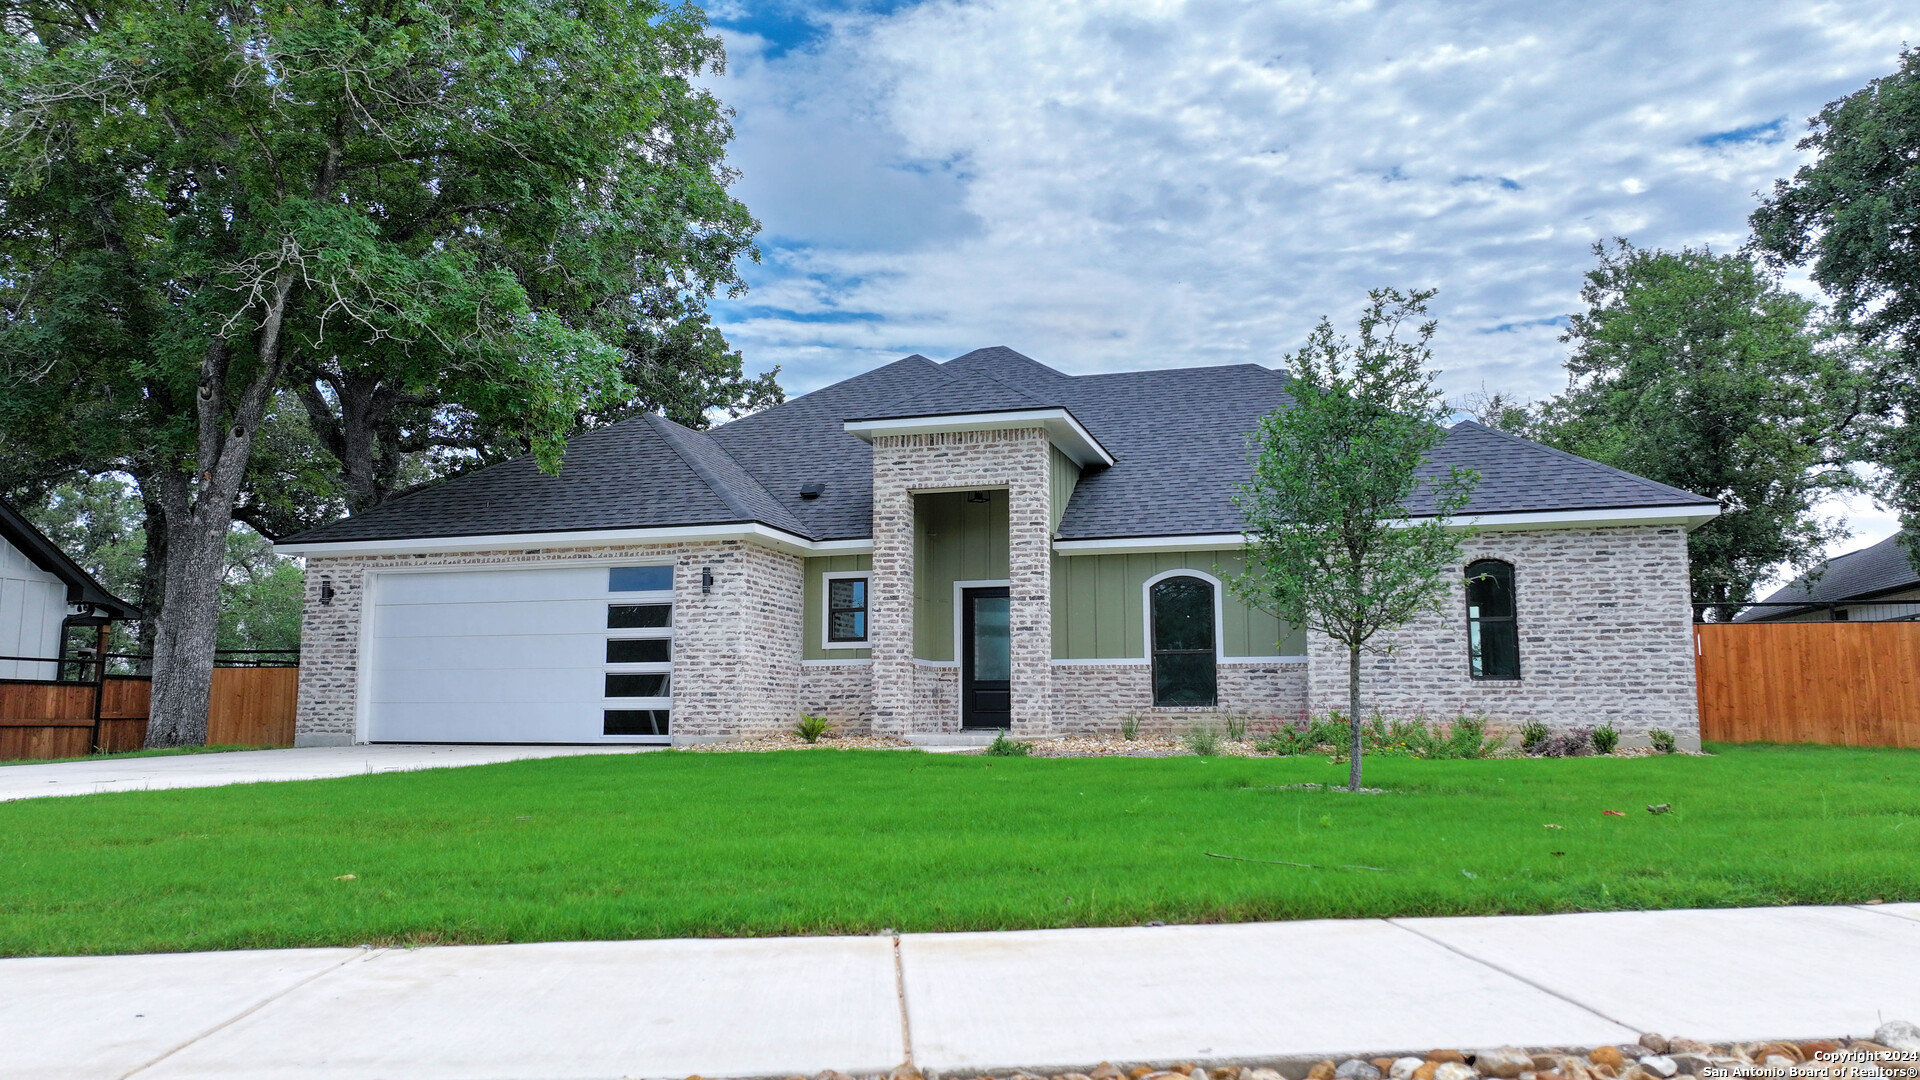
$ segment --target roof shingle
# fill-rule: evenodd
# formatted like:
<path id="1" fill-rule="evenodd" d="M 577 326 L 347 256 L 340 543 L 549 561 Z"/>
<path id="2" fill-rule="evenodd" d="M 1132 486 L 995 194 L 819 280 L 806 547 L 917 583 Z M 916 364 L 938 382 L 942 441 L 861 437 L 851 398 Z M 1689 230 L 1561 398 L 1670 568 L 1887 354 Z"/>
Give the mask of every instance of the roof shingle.
<path id="1" fill-rule="evenodd" d="M 656 416 L 639 416 L 571 439 L 560 476 L 546 476 L 526 457 L 463 475 L 295 538 L 300 543 L 758 522 L 813 540 L 865 538 L 871 529 L 871 447 L 842 428 L 847 420 L 1054 408 L 1067 409 L 1115 458 L 1114 466 L 1085 470 L 1060 525 L 1062 540 L 1237 533 L 1243 521 L 1232 497 L 1249 474 L 1247 441 L 1262 415 L 1292 405 L 1286 375 L 1253 364 L 1068 376 L 1005 347 L 992 347 L 939 364 L 917 354 L 706 432 L 693 431 Z M 1450 429 L 1429 467 L 1469 466 L 1481 475 L 1468 514 L 1711 504 L 1712 500 L 1465 422 Z M 825 485 L 819 498 L 801 499 L 802 484 Z"/>

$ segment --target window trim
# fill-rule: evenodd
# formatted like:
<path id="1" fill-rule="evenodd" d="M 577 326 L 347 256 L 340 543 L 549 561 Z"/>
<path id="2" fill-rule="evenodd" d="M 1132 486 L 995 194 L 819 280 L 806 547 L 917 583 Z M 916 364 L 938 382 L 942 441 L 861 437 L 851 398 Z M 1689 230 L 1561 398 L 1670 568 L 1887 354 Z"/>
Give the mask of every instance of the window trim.
<path id="1" fill-rule="evenodd" d="M 1468 674 L 1470 679 L 1476 682 L 1508 683 L 1522 681 L 1523 671 L 1520 654 L 1520 640 L 1518 632 L 1518 620 L 1519 610 L 1517 565 L 1510 560 L 1494 556 L 1484 556 L 1472 559 L 1463 566 L 1461 579 L 1463 610 L 1466 616 L 1466 634 L 1465 639 Z M 1510 623 L 1514 628 L 1514 674 L 1510 676 L 1498 676 L 1474 673 L 1473 656 L 1473 629 L 1476 622 Z M 1472 579 L 1471 568 L 1484 563 L 1496 563 L 1507 567 L 1513 603 L 1513 614 L 1509 616 L 1474 616 L 1467 586 Z"/>
<path id="2" fill-rule="evenodd" d="M 1142 625 L 1144 659 L 1149 668 L 1149 691 L 1151 708 L 1217 708 L 1219 697 L 1219 670 L 1222 660 L 1224 640 L 1223 586 L 1219 578 L 1207 572 L 1193 569 L 1177 568 L 1151 575 L 1142 585 L 1143 620 Z M 1213 614 L 1213 657 L 1215 678 L 1214 701 L 1204 704 L 1163 705 L 1158 702 L 1156 690 L 1153 607 L 1153 589 L 1159 583 L 1173 577 L 1190 577 L 1206 582 L 1212 590 Z M 1186 654 L 1195 656 L 1197 650 Z"/>
<path id="3" fill-rule="evenodd" d="M 865 649 L 871 648 L 873 592 L 871 570 L 853 571 L 825 571 L 820 574 L 820 598 L 821 608 L 820 639 L 822 651 Z M 831 636 L 831 624 L 833 609 L 831 603 L 831 581 L 861 579 L 867 582 L 865 611 L 867 615 L 866 636 L 860 639 L 834 640 Z"/>

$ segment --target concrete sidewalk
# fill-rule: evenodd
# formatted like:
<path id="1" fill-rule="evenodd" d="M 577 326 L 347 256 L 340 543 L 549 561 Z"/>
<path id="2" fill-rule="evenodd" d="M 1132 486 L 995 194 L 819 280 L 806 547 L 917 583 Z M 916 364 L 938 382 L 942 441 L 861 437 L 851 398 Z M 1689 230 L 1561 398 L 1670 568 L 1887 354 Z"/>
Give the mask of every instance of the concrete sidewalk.
<path id="1" fill-rule="evenodd" d="M 1884 1019 L 1920 1019 L 1920 905 L 1584 914 L 1536 917 L 1332 921 L 876 937 L 642 941 L 383 950 L 334 949 L 0 960 L 0 1078 L 265 1077 L 544 1078 L 791 1076 L 833 1068 L 864 1075 L 905 1060 L 939 1070 L 1087 1066 L 1099 1061 L 1219 1061 L 1510 1044 L 1592 1046 L 1655 1031 L 1713 1041 L 1870 1033 Z"/>
<path id="2" fill-rule="evenodd" d="M 112 791 L 171 789 L 273 781 L 324 779 L 354 775 L 485 764 L 534 758 L 609 753 L 629 753 L 660 749 L 652 746 L 458 745 L 433 744 L 366 744 L 340 747 L 313 747 L 5 765 L 0 767 L 0 801 L 49 796 L 93 794 Z"/>

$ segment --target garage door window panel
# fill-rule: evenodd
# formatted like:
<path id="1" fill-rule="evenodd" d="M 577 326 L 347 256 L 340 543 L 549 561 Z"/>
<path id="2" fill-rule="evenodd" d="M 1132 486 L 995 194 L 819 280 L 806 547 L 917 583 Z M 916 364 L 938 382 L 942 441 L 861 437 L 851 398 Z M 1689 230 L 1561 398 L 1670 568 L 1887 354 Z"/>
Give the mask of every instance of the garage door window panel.
<path id="1" fill-rule="evenodd" d="M 609 607 L 607 627 L 614 629 L 671 628 L 672 604 L 616 604 Z"/>
<path id="2" fill-rule="evenodd" d="M 610 664 L 667 664 L 671 662 L 671 638 L 609 639 L 606 643 L 606 661 Z"/>

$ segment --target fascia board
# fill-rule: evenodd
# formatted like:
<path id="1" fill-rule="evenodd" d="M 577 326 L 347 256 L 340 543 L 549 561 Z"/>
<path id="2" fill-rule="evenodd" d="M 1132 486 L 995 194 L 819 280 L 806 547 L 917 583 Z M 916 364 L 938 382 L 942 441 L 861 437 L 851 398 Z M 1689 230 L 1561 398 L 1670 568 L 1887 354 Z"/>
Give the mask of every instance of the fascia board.
<path id="1" fill-rule="evenodd" d="M 870 443 L 877 436 L 999 430 L 1032 427 L 1045 428 L 1052 442 L 1083 468 L 1093 464 L 1110 466 L 1116 461 L 1068 410 L 1060 408 L 982 413 L 848 420 L 843 425 L 844 430 Z"/>
<path id="2" fill-rule="evenodd" d="M 873 546 L 870 538 L 814 541 L 758 523 L 732 523 L 719 525 L 685 526 L 396 539 L 276 544 L 275 551 L 281 555 L 311 557 L 341 557 L 419 554 L 447 554 L 487 552 L 521 548 L 540 548 L 570 546 L 607 546 L 621 544 L 705 542 L 734 540 L 758 542 L 789 554 L 808 556 L 869 553 Z"/>

